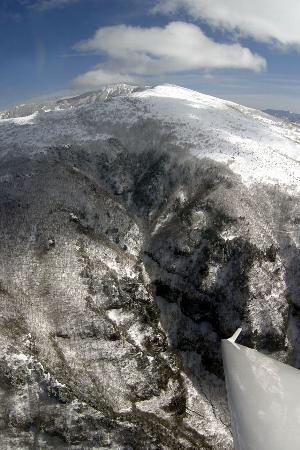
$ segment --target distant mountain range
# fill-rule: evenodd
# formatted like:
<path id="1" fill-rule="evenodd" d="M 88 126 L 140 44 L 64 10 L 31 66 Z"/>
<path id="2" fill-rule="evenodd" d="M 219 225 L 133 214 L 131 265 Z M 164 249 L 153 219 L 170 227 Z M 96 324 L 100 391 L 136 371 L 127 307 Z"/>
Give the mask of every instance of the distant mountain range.
<path id="1" fill-rule="evenodd" d="M 271 109 L 267 109 L 263 111 L 271 115 L 284 120 L 287 120 L 294 123 L 300 123 L 300 114 L 291 112 L 290 111 L 282 110 Z"/>

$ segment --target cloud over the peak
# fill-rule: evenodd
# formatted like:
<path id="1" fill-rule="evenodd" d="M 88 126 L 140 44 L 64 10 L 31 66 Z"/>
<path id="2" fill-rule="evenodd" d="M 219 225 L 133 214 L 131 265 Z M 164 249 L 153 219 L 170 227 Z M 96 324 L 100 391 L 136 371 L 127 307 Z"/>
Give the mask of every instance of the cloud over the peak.
<path id="1" fill-rule="evenodd" d="M 125 73 L 120 73 L 116 71 L 105 70 L 100 66 L 96 66 L 95 68 L 79 76 L 73 80 L 73 85 L 79 88 L 81 87 L 86 88 L 96 88 L 100 86 L 105 85 L 120 83 L 139 84 L 140 80 L 132 76 Z"/>
<path id="2" fill-rule="evenodd" d="M 155 10 L 167 14 L 174 13 L 181 9 L 185 11 L 193 18 L 205 21 L 212 26 L 222 28 L 231 32 L 237 32 L 242 35 L 251 37 L 262 42 L 276 42 L 285 45 L 300 46 L 300 28 L 299 24 L 300 10 L 300 4 L 299 0 L 206 0 L 157 0 Z"/>
<path id="3" fill-rule="evenodd" d="M 193 24 L 182 22 L 172 22 L 163 28 L 159 27 L 145 28 L 122 25 L 99 28 L 93 37 L 76 45 L 75 49 L 79 51 L 99 53 L 106 58 L 104 62 L 89 72 L 77 78 L 75 84 L 87 82 L 87 85 L 95 86 L 97 78 L 100 82 L 107 74 L 117 74 L 123 81 L 134 80 L 138 77 L 155 76 L 206 69 L 222 69 L 226 68 L 245 69 L 260 71 L 266 67 L 266 61 L 260 56 L 253 53 L 248 49 L 238 44 L 219 43 L 207 37 L 200 28 Z"/>

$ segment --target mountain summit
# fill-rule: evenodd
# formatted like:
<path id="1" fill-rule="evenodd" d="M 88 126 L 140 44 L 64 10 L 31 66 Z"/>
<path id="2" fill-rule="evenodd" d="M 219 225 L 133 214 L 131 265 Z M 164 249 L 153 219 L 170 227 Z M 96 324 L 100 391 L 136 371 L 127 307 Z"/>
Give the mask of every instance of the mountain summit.
<path id="1" fill-rule="evenodd" d="M 0 114 L 0 133 L 1 145 L 12 143 L 32 151 L 55 146 L 93 141 L 106 138 L 108 134 L 118 137 L 117 128 L 122 138 L 123 128 L 127 130 L 142 121 L 150 119 L 161 124 L 159 133 L 172 131 L 172 141 L 175 145 L 183 147 L 199 158 L 206 157 L 229 165 L 234 172 L 242 176 L 244 183 L 261 182 L 286 184 L 298 190 L 300 177 L 299 128 L 256 110 L 173 85 L 164 85 L 144 89 L 126 85 L 115 85 L 93 93 L 88 93 L 77 97 L 50 102 L 43 105 L 23 105 Z"/>

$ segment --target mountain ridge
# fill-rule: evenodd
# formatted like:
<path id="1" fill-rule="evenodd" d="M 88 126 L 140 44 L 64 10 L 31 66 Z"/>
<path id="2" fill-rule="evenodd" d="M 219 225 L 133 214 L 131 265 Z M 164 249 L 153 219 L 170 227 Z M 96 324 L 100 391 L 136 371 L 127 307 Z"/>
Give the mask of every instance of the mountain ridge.
<path id="1" fill-rule="evenodd" d="M 96 123 L 102 121 L 107 123 L 112 114 L 116 123 L 120 123 L 120 127 L 131 126 L 142 118 L 149 118 L 164 123 L 167 129 L 171 123 L 174 142 L 190 149 L 192 154 L 201 157 L 210 157 L 218 162 L 226 163 L 248 183 L 255 182 L 284 183 L 292 190 L 299 188 L 300 172 L 296 163 L 300 162 L 299 151 L 300 134 L 297 126 L 289 126 L 261 112 L 230 102 L 171 85 L 165 85 L 142 89 L 125 85 L 118 85 L 114 88 L 104 89 L 96 94 L 89 94 L 53 103 L 49 111 L 49 105 L 34 111 L 34 105 L 30 110 L 30 115 L 18 118 L 3 118 L 0 122 L 0 141 L 5 143 L 11 133 L 13 137 L 11 142 L 18 143 L 18 135 L 23 148 L 27 145 L 31 150 L 54 145 L 71 144 L 75 142 L 101 139 L 101 134 L 97 133 Z M 25 126 L 31 126 L 36 137 L 40 134 L 38 141 L 32 142 Z M 17 124 L 24 125 L 24 132 L 19 128 Z M 111 134 L 109 128 L 103 136 Z"/>

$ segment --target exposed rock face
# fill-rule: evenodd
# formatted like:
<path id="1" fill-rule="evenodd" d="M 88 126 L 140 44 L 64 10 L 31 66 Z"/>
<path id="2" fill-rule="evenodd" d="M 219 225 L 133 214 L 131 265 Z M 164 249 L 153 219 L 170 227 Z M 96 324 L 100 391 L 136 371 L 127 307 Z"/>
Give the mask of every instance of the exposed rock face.
<path id="1" fill-rule="evenodd" d="M 300 368 L 300 356 L 298 348 L 300 323 L 298 226 L 300 214 L 298 196 L 279 187 L 257 183 L 247 185 L 226 165 L 207 158 L 197 158 L 169 139 L 169 128 L 161 129 L 161 121 L 149 120 L 127 129 L 125 138 L 105 136 L 93 142 L 54 147 L 31 155 L 19 151 L 3 152 L 0 169 L 0 301 L 1 307 L 0 322 L 0 419 L 1 449 L 53 448 L 58 449 L 205 449 L 228 450 L 233 449 L 220 350 L 220 339 L 231 335 L 239 326 L 243 326 L 242 342 Z M 147 144 L 144 136 L 152 136 L 155 130 L 157 135 Z"/>

